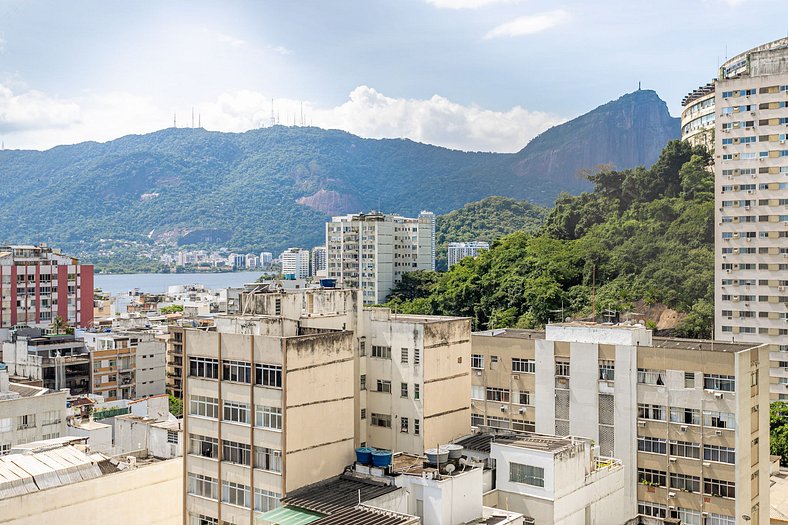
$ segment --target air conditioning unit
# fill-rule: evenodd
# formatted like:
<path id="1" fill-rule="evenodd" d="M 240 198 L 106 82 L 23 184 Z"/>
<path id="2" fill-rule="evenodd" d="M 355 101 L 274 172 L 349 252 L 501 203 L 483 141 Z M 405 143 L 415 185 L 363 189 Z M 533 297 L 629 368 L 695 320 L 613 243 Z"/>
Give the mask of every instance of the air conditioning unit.
<path id="1" fill-rule="evenodd" d="M 520 378 L 521 377 L 517 374 L 513 374 L 512 377 L 513 380 L 519 380 Z"/>
<path id="2" fill-rule="evenodd" d="M 714 394 L 714 397 L 717 399 L 723 399 L 724 397 L 723 393 L 718 392 Z"/>
<path id="3" fill-rule="evenodd" d="M 675 457 L 670 457 L 669 460 L 671 462 L 676 462 L 677 460 L 677 458 Z"/>
<path id="4" fill-rule="evenodd" d="M 522 407 L 518 409 L 518 413 L 520 414 L 524 414 L 526 412 L 526 408 Z"/>
<path id="5" fill-rule="evenodd" d="M 670 498 L 674 498 L 676 495 L 676 493 L 674 492 L 668 492 L 668 497 Z"/>
<path id="6" fill-rule="evenodd" d="M 506 412 L 507 408 L 506 405 L 501 405 L 500 407 L 500 411 L 502 412 Z"/>
<path id="7" fill-rule="evenodd" d="M 481 370 L 477 370 L 476 373 L 477 376 L 481 376 L 482 374 Z"/>
<path id="8" fill-rule="evenodd" d="M 745 210 L 750 210 L 751 206 L 750 208 L 750 205 L 745 205 Z"/>
<path id="9" fill-rule="evenodd" d="M 702 465 L 704 467 L 710 467 L 711 465 L 711 463 L 709 462 L 703 462 Z"/>
<path id="10" fill-rule="evenodd" d="M 687 425 L 682 425 L 681 424 L 680 429 L 682 432 L 686 432 L 688 428 Z"/>
<path id="11" fill-rule="evenodd" d="M 642 427 L 641 428 L 646 426 L 646 421 L 640 420 L 637 423 L 638 427 Z"/>
<path id="12" fill-rule="evenodd" d="M 715 433 L 715 435 L 720 436 L 722 435 L 722 430 L 716 430 Z"/>

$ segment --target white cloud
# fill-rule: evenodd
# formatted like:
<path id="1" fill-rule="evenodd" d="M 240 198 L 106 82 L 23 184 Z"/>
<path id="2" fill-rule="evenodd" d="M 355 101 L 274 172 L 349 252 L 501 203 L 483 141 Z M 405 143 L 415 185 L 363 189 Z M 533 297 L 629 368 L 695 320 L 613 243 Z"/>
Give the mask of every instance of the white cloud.
<path id="1" fill-rule="evenodd" d="M 220 33 L 216 33 L 216 38 L 217 42 L 228 45 L 235 48 L 243 46 L 246 42 L 243 40 L 226 34 Z"/>
<path id="2" fill-rule="evenodd" d="M 568 21 L 570 17 L 568 12 L 562 9 L 558 9 L 552 11 L 531 15 L 522 16 L 500 25 L 489 31 L 484 37 L 488 39 L 502 37 L 512 37 L 528 35 L 547 30 L 562 24 Z"/>
<path id="3" fill-rule="evenodd" d="M 439 8 L 460 9 L 475 9 L 499 3 L 518 3 L 522 0 L 426 0 L 427 3 Z"/>
<path id="4" fill-rule="evenodd" d="M 510 152 L 519 151 L 533 136 L 566 119 L 549 113 L 529 111 L 519 105 L 504 111 L 496 111 L 473 105 L 461 105 L 437 94 L 428 99 L 409 99 L 389 97 L 367 86 L 359 86 L 350 93 L 347 101 L 338 106 L 322 108 L 310 103 L 289 99 L 275 99 L 274 104 L 279 123 L 285 125 L 312 125 L 328 129 L 340 129 L 367 138 L 407 138 L 417 141 L 461 150 Z M 17 96 L 0 84 L 0 132 L 7 148 L 45 148 L 88 140 L 107 141 L 127 134 L 148 132 L 172 126 L 172 110 L 159 107 L 151 99 L 121 92 L 102 94 L 70 100 L 54 99 L 34 90 Z M 267 95 L 253 90 L 241 90 L 219 95 L 214 101 L 200 103 L 195 109 L 195 116 L 206 129 L 231 132 L 239 132 L 270 125 L 272 99 Z M 190 126 L 190 107 L 181 107 L 178 113 L 179 128 Z"/>

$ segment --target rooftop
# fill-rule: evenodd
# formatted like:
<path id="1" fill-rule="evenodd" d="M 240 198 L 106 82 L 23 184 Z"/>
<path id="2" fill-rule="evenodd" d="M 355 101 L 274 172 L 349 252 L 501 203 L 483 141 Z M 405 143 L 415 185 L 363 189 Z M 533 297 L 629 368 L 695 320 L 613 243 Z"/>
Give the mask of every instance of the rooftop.
<path id="1" fill-rule="evenodd" d="M 283 505 L 289 505 L 324 514 L 330 514 L 338 511 L 398 490 L 396 486 L 386 481 L 379 481 L 372 479 L 365 479 L 346 474 L 342 475 L 295 490 L 282 500 Z"/>
<path id="2" fill-rule="evenodd" d="M 497 329 L 475 332 L 471 335 L 477 336 L 509 338 L 530 339 L 545 339 L 545 331 L 526 329 L 515 329 L 505 328 L 503 329 Z"/>
<path id="3" fill-rule="evenodd" d="M 491 448 L 491 443 L 496 443 L 544 452 L 557 453 L 563 450 L 570 448 L 576 444 L 577 440 L 570 437 L 561 437 L 541 434 L 522 432 L 524 433 L 505 433 L 501 434 L 487 433 L 478 434 L 465 437 L 455 443 L 467 449 L 476 451 L 489 453 Z"/>
<path id="4" fill-rule="evenodd" d="M 707 340 L 659 337 L 653 337 L 652 342 L 652 347 L 659 348 L 709 351 L 732 352 L 737 352 L 747 350 L 761 345 L 757 343 L 752 344 L 748 343 L 743 343 L 727 342 Z"/>

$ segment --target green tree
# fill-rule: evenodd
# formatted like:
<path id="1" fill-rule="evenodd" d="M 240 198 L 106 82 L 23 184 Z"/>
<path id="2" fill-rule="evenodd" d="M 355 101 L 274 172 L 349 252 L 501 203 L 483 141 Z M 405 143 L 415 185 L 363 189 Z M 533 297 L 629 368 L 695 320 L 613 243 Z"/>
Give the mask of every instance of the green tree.
<path id="1" fill-rule="evenodd" d="M 781 458 L 780 462 L 783 466 L 788 465 L 788 403 L 781 401 L 771 403 L 770 410 L 770 453 L 773 455 L 779 455 Z"/>
<path id="2" fill-rule="evenodd" d="M 179 418 L 183 416 L 183 401 L 180 399 L 172 395 L 169 395 L 169 411 L 175 416 Z"/>
<path id="3" fill-rule="evenodd" d="M 165 306 L 160 309 L 160 313 L 164 315 L 176 313 L 183 312 L 184 308 L 183 305 L 177 304 L 173 304 L 171 305 Z"/>
<path id="4" fill-rule="evenodd" d="M 400 282 L 395 285 L 387 298 L 388 301 L 398 300 L 401 301 L 413 300 L 426 297 L 429 295 L 439 276 L 436 272 L 424 270 L 416 270 L 418 271 L 408 272 L 403 274 Z"/>

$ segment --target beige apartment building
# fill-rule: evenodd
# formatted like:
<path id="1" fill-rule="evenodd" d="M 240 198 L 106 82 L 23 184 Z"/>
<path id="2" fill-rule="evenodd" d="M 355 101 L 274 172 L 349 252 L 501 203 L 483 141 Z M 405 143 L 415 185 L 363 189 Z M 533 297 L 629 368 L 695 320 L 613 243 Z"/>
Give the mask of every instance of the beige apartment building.
<path id="1" fill-rule="evenodd" d="M 642 327 L 568 323 L 547 326 L 546 331 L 496 330 L 473 334 L 471 424 L 478 429 L 511 429 L 590 438 L 599 446 L 599 454 L 620 458 L 626 470 L 627 502 L 645 523 L 680 522 L 691 525 L 732 525 L 741 523 L 766 524 L 769 519 L 769 365 L 769 354 L 767 345 L 658 338 Z"/>
<path id="2" fill-rule="evenodd" d="M 283 291 L 262 284 L 256 291 L 241 294 L 240 314 L 219 316 L 211 329 L 186 329 L 182 331 L 186 454 L 184 464 L 187 493 L 185 515 L 195 522 L 215 519 L 231 523 L 253 523 L 256 515 L 279 507 L 279 500 L 297 488 L 329 478 L 354 461 L 354 448 L 363 445 L 417 453 L 468 434 L 470 416 L 469 391 L 470 327 L 469 319 L 393 315 L 388 309 L 363 309 L 358 290 L 315 288 Z"/>
<path id="3" fill-rule="evenodd" d="M 419 270 L 435 270 L 435 216 L 430 212 L 421 212 L 417 219 L 376 212 L 366 214 L 354 214 L 333 217 L 326 225 L 327 277 L 336 279 L 344 288 L 357 288 L 361 290 L 364 304 L 378 304 L 383 303 L 394 285 L 400 281 L 404 273 Z"/>

